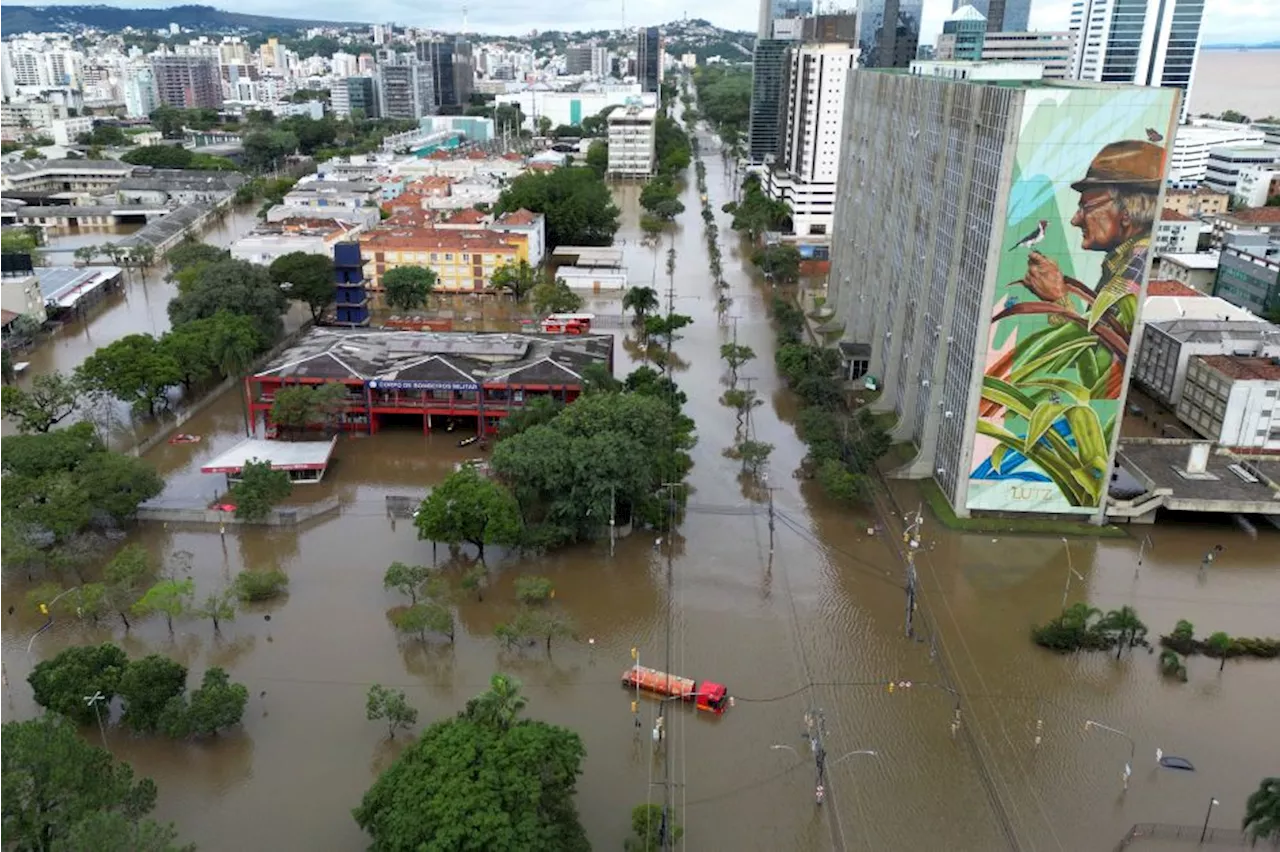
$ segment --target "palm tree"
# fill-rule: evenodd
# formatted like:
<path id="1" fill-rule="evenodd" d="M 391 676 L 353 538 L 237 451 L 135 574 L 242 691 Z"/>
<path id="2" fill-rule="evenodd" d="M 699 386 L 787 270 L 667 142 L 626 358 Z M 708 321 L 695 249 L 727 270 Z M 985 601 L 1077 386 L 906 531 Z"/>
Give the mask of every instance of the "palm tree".
<path id="1" fill-rule="evenodd" d="M 1250 795 L 1246 803 L 1246 812 L 1243 821 L 1243 828 L 1255 841 L 1259 839 L 1276 841 L 1280 841 L 1280 777 L 1267 777 L 1261 781 L 1257 790 Z"/>
<path id="2" fill-rule="evenodd" d="M 1185 683 L 1187 679 L 1187 672 L 1186 667 L 1178 653 L 1170 649 L 1165 649 L 1161 654 L 1159 660 L 1162 673 L 1169 676 L 1178 678 Z"/>
<path id="3" fill-rule="evenodd" d="M 1098 625 L 1099 628 L 1115 635 L 1117 642 L 1117 660 L 1119 660 L 1126 645 L 1130 648 L 1145 636 L 1147 632 L 1147 627 L 1138 617 L 1136 612 L 1131 606 L 1124 606 L 1117 610 L 1110 610 Z"/>
<path id="4" fill-rule="evenodd" d="M 1090 622 L 1102 615 L 1102 611 L 1083 602 L 1078 602 L 1065 609 L 1060 618 L 1063 626 L 1077 627 L 1082 630 L 1088 630 L 1091 626 Z"/>
<path id="5" fill-rule="evenodd" d="M 643 327 L 646 315 L 659 307 L 659 300 L 656 292 L 652 287 L 642 286 L 629 289 L 623 299 L 623 310 L 631 309 L 634 313 L 633 324 Z"/>
<path id="6" fill-rule="evenodd" d="M 1214 654 L 1220 658 L 1220 673 L 1224 670 L 1228 652 L 1232 645 L 1232 640 L 1230 636 L 1224 632 L 1219 631 L 1212 634 L 1206 639 L 1205 644 Z"/>
<path id="7" fill-rule="evenodd" d="M 520 694 L 521 682 L 514 676 L 498 673 L 492 676 L 490 689 L 468 702 L 464 715 L 480 723 L 494 725 L 504 730 L 510 727 L 514 722 L 516 717 L 528 701 Z"/>

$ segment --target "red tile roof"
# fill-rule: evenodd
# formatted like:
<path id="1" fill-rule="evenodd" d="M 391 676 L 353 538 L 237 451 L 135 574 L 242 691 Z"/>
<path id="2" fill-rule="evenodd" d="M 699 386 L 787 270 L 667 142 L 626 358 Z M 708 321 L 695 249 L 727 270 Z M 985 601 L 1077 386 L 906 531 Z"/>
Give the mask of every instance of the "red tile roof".
<path id="1" fill-rule="evenodd" d="M 1277 359 L 1220 355 L 1199 356 L 1206 365 L 1233 379 L 1242 380 L 1269 380 L 1280 381 L 1280 363 Z"/>
<path id="2" fill-rule="evenodd" d="M 1160 222 L 1190 222 L 1197 221 L 1192 217 L 1188 216 L 1178 211 L 1166 207 L 1159 216 Z"/>
<path id="3" fill-rule="evenodd" d="M 1180 188 L 1171 188 L 1166 191 L 1166 197 L 1173 196 L 1185 196 L 1208 195 L 1216 196 L 1221 195 L 1225 196 L 1227 194 L 1218 192 L 1205 185 L 1201 184 L 1193 188 L 1188 189 Z"/>
<path id="4" fill-rule="evenodd" d="M 1204 297 L 1202 293 L 1175 280 L 1167 279 L 1153 279 L 1148 281 L 1147 296 L 1196 297 Z"/>
<path id="5" fill-rule="evenodd" d="M 6 309 L 0 309 L 0 325 L 6 326 L 18 318 L 19 314 Z"/>
<path id="6" fill-rule="evenodd" d="M 1226 217 L 1242 223 L 1258 225 L 1280 225 L 1280 207 L 1258 207 L 1256 208 L 1245 208 L 1226 214 Z"/>
<path id="7" fill-rule="evenodd" d="M 497 219 L 497 223 L 503 225 L 524 226 L 533 225 L 537 219 L 537 215 L 526 209 L 520 208 L 521 209 L 504 214 Z"/>
<path id="8" fill-rule="evenodd" d="M 479 225 L 488 222 L 488 215 L 473 208 L 464 208 L 449 216 L 444 221 L 445 224 L 456 225 Z"/>
<path id="9" fill-rule="evenodd" d="M 528 165 L 530 169 L 538 171 L 552 171 L 559 167 L 553 163 L 538 161 L 540 162 L 533 162 Z"/>
<path id="10" fill-rule="evenodd" d="M 505 235 L 483 229 L 471 230 L 438 229 L 431 227 L 406 227 L 398 224 L 394 227 L 381 229 L 366 233 L 360 237 L 360 243 L 368 251 L 400 250 L 425 251 L 451 250 L 516 251 L 516 247 Z"/>

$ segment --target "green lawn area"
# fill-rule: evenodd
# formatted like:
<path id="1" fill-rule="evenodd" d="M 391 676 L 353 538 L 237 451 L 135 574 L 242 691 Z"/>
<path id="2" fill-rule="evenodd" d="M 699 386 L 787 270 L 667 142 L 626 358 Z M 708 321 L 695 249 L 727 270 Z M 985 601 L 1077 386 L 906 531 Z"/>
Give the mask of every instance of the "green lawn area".
<path id="1" fill-rule="evenodd" d="M 1038 519 L 1016 519 L 991 517 L 973 518 L 957 518 L 947 500 L 936 483 L 931 479 L 919 481 L 921 493 L 937 520 L 947 528 L 964 531 L 990 533 L 1034 533 L 1117 538 L 1129 535 L 1122 527 L 1111 525 L 1097 526 L 1087 523 L 1062 520 Z"/>

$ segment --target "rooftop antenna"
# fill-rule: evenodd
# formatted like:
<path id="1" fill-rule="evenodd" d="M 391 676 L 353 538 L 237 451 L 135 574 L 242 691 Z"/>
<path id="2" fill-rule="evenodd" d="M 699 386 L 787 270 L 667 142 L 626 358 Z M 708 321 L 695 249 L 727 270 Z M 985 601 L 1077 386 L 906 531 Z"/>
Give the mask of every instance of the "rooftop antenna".
<path id="1" fill-rule="evenodd" d="M 462 33 L 465 37 L 469 32 L 468 17 L 468 8 L 466 3 L 464 2 L 462 6 L 462 15 L 463 19 L 462 24 Z"/>

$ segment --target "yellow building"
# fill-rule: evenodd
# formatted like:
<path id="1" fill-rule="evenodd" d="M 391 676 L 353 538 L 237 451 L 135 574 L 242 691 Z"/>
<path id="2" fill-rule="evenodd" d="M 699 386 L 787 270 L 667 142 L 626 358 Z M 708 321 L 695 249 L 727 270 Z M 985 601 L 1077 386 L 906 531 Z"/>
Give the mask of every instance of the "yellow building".
<path id="1" fill-rule="evenodd" d="M 493 271 L 508 263 L 514 263 L 527 256 L 527 241 L 518 235 L 501 234 L 485 230 L 458 230 L 427 227 L 397 227 L 365 234 L 359 238 L 365 261 L 364 275 L 371 290 L 382 291 L 381 277 L 386 271 L 402 266 L 419 266 L 431 269 L 437 276 L 436 291 L 451 293 L 489 291 Z"/>

